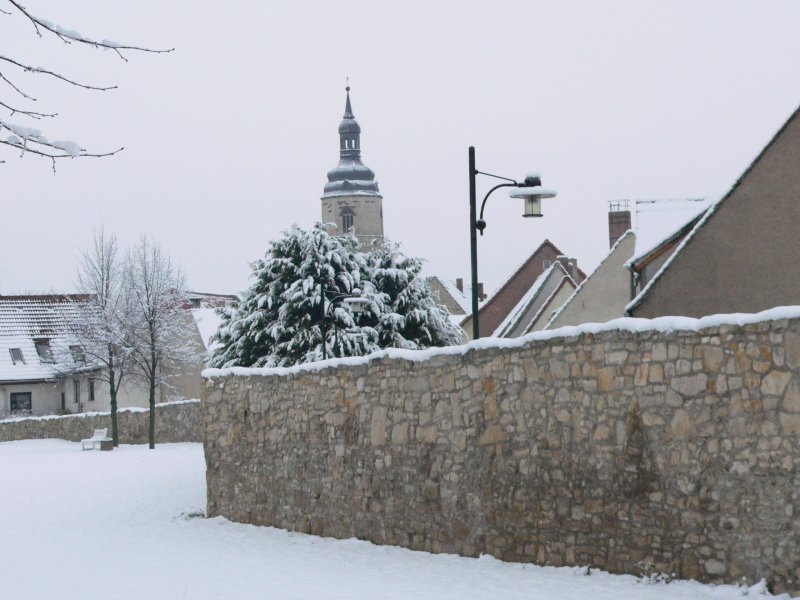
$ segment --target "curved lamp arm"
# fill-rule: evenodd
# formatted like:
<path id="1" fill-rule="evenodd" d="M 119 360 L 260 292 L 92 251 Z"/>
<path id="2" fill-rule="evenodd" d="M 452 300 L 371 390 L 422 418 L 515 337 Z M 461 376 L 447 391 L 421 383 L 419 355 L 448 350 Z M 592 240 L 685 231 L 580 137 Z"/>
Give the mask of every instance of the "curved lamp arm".
<path id="1" fill-rule="evenodd" d="M 519 184 L 515 181 L 512 183 L 505 183 L 499 184 L 490 189 L 488 193 L 485 196 L 481 204 L 479 220 L 476 223 L 476 227 L 479 231 L 481 235 L 483 235 L 483 231 L 487 225 L 483 219 L 485 205 L 490 195 L 495 191 L 500 188 L 507 187 L 519 187 Z"/>

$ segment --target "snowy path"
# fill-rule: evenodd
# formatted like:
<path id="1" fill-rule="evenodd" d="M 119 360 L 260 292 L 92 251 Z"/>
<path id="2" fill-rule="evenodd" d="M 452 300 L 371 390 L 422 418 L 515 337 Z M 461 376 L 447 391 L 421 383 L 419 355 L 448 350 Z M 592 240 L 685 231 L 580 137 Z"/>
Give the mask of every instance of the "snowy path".
<path id="1" fill-rule="evenodd" d="M 204 461 L 201 444 L 168 444 L 149 452 L 144 446 L 124 446 L 112 452 L 81 452 L 79 444 L 54 440 L 0 443 L 0 599 L 26 600 L 109 598 L 113 600 L 338 598 L 435 599 L 627 600 L 741 599 L 744 590 L 731 586 L 705 586 L 692 582 L 645 586 L 634 577 L 592 572 L 591 576 L 580 575 L 580 570 L 504 563 L 490 558 L 470 559 L 449 555 L 434 555 L 350 540 L 340 541 L 211 519 L 190 518 L 185 515 L 203 510 L 205 503 Z"/>

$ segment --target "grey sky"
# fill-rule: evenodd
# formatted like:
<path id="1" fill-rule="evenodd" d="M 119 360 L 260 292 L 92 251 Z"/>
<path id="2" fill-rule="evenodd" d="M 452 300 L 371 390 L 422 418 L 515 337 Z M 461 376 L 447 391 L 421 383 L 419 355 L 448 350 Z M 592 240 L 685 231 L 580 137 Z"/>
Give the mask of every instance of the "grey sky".
<path id="1" fill-rule="evenodd" d="M 171 55 L 129 54 L 125 64 L 111 53 L 66 45 L 48 37 L 40 41 L 21 17 L 0 15 L 0 52 L 95 83 L 118 83 L 121 89 L 104 93 L 77 90 L 28 75 L 17 79 L 41 98 L 37 108 L 60 111 L 58 120 L 36 124 L 52 139 L 74 139 L 95 152 L 126 146 L 125 151 L 114 158 L 61 161 L 54 176 L 47 161 L 0 150 L 0 189 L 4 206 L 0 227 L 0 293 L 71 289 L 78 253 L 101 221 L 127 244 L 146 231 L 162 242 L 184 270 L 193 290 L 237 292 L 248 286 L 248 262 L 262 256 L 268 241 L 294 222 L 307 227 L 318 218 L 325 174 L 338 160 L 337 126 L 343 112 L 345 76 L 350 76 L 354 112 L 362 127 L 362 160 L 375 171 L 384 197 L 385 230 L 409 254 L 426 257 L 430 273 L 469 278 L 467 146 L 476 145 L 478 169 L 517 178 L 534 169 L 560 196 L 545 203 L 543 220 L 521 219 L 522 204 L 497 191 L 487 206 L 487 233 L 480 241 L 480 277 L 491 289 L 501 281 L 546 237 L 591 271 L 607 252 L 606 202 L 611 199 L 716 196 L 724 193 L 800 102 L 800 3 L 795 1 L 613 2 L 327 2 L 83 1 L 28 0 L 30 11 L 89 36 L 176 49 Z"/>

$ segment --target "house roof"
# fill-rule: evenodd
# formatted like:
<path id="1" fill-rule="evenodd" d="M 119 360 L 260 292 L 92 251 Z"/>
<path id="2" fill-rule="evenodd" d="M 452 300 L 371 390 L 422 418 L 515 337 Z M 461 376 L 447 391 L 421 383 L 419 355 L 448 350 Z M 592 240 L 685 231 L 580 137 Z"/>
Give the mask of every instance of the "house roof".
<path id="1" fill-rule="evenodd" d="M 524 334 L 531 333 L 536 325 L 548 309 L 551 309 L 553 304 L 561 290 L 567 287 L 571 287 L 572 291 L 576 290 L 576 285 L 572 278 L 568 276 L 562 279 L 556 288 L 549 295 L 542 304 L 525 329 Z"/>
<path id="2" fill-rule="evenodd" d="M 567 307 L 570 304 L 582 293 L 585 288 L 600 270 L 601 268 L 617 250 L 617 249 L 628 237 L 633 236 L 635 239 L 636 233 L 630 229 L 620 236 L 603 259 L 593 272 L 577 286 L 573 293 L 553 314 L 544 327 L 544 329 L 548 329 L 551 325 Z"/>
<path id="3" fill-rule="evenodd" d="M 560 261 L 555 261 L 538 277 L 534 283 L 493 332 L 492 337 L 506 337 L 521 324 L 532 306 L 542 301 L 529 323 L 524 324 L 525 330 L 536 320 L 544 304 L 550 299 L 552 292 L 548 292 L 547 298 L 540 298 L 548 282 L 558 279 L 559 283 L 556 287 L 557 291 L 566 280 L 575 283 Z"/>
<path id="4" fill-rule="evenodd" d="M 696 220 L 688 233 L 682 240 L 676 249 L 640 292 L 625 308 L 626 314 L 630 315 L 632 310 L 638 306 L 657 286 L 663 275 L 673 264 L 680 255 L 685 247 L 691 243 L 709 220 L 716 214 L 718 210 L 737 189 L 741 183 L 749 174 L 755 166 L 783 133 L 791 122 L 800 117 L 800 107 L 798 107 L 764 147 L 734 183 L 725 195 L 712 205 Z"/>
<path id="5" fill-rule="evenodd" d="M 36 349 L 36 340 L 48 340 L 55 358 L 59 355 L 59 351 L 68 350 L 70 325 L 78 320 L 82 305 L 89 301 L 91 297 L 84 295 L 27 295 L 25 296 L 0 296 L 0 382 L 44 381 L 53 378 L 57 372 L 54 364 L 43 360 Z M 13 363 L 11 349 L 17 349 L 21 352 L 24 362 Z"/>
<path id="6" fill-rule="evenodd" d="M 222 317 L 217 313 L 215 308 L 209 308 L 208 307 L 191 309 L 191 313 L 203 343 L 205 350 L 213 350 L 218 344 L 212 344 L 211 339 L 219 328 L 222 322 Z"/>
<path id="7" fill-rule="evenodd" d="M 430 280 L 435 280 L 443 289 L 448 296 L 448 298 L 440 298 L 440 303 L 446 305 L 449 309 L 453 306 L 461 310 L 457 313 L 451 311 L 451 315 L 463 315 L 471 312 L 470 298 L 456 286 L 455 282 L 438 276 L 432 276 Z M 447 302 L 450 298 L 453 302 Z"/>
<path id="8" fill-rule="evenodd" d="M 553 260 L 564 253 L 553 244 L 549 239 L 545 239 L 502 284 L 496 293 L 481 305 L 478 312 L 481 323 L 481 328 L 496 330 L 499 325 L 508 315 L 528 291 L 545 269 L 542 264 L 544 256 L 551 256 Z M 462 319 L 461 326 L 467 325 L 471 318 L 471 307 L 467 312 L 467 317 Z M 585 279 L 586 275 L 579 267 L 577 270 L 579 282 Z M 494 316 L 493 320 L 497 324 L 488 323 L 488 327 L 484 322 L 490 314 Z M 526 281 L 526 273 L 536 272 L 536 276 Z M 506 304 L 510 305 L 507 309 L 503 308 Z M 503 315 L 497 319 L 496 314 Z"/>
<path id="9" fill-rule="evenodd" d="M 185 308 L 215 308 L 225 306 L 238 299 L 237 295 L 211 293 L 190 291 L 184 292 L 189 304 Z"/>
<path id="10" fill-rule="evenodd" d="M 685 199 L 668 199 L 636 200 L 634 228 L 636 235 L 636 243 L 633 255 L 628 262 L 629 265 L 647 263 L 661 255 L 664 249 L 691 229 L 713 203 L 711 199 L 701 198 L 689 198 Z"/>

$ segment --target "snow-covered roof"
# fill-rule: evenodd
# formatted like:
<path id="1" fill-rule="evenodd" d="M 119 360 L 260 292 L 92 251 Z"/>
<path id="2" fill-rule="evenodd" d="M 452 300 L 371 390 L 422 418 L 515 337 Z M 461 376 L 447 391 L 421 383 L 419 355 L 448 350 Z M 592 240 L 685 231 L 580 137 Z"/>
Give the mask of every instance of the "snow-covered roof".
<path id="1" fill-rule="evenodd" d="M 213 308 L 226 306 L 238 298 L 234 295 L 189 291 L 184 293 L 187 299 L 191 308 Z"/>
<path id="2" fill-rule="evenodd" d="M 639 293 L 625 308 L 626 314 L 630 314 L 630 311 L 638 305 L 659 279 L 663 273 L 673 262 L 683 249 L 693 238 L 696 233 L 708 220 L 727 196 L 727 195 L 713 204 L 702 216 L 694 225 L 691 230 L 681 241 L 677 247 L 661 267 L 653 276 Z M 629 264 L 633 262 L 629 260 Z"/>
<path id="3" fill-rule="evenodd" d="M 469 314 L 471 313 L 471 299 L 465 293 L 456 286 L 455 282 L 438 276 L 433 276 L 445 290 L 462 311 L 459 315 L 459 323 L 462 318 L 460 315 Z"/>
<path id="4" fill-rule="evenodd" d="M 542 303 L 540 307 L 535 314 L 530 320 L 523 334 L 531 333 L 536 325 L 540 320 L 547 309 L 552 307 L 552 305 L 563 288 L 570 285 L 573 291 L 576 289 L 576 285 L 573 279 L 569 276 L 563 278 L 556 287 Z M 554 314 L 557 311 L 553 310 Z"/>
<path id="5" fill-rule="evenodd" d="M 713 200 L 705 198 L 689 198 L 685 199 L 667 199 L 635 200 L 635 213 L 633 226 L 636 233 L 636 243 L 633 255 L 628 264 L 632 264 L 646 256 L 679 233 L 688 224 L 697 218 L 713 204 Z"/>
<path id="6" fill-rule="evenodd" d="M 211 338 L 217 331 L 223 321 L 214 308 L 198 308 L 190 310 L 206 350 L 213 350 L 218 344 L 211 344 Z"/>
<path id="7" fill-rule="evenodd" d="M 493 337 L 502 337 L 507 336 L 510 331 L 517 326 L 530 306 L 538 297 L 547 282 L 556 276 L 561 280 L 568 279 L 572 281 L 570 274 L 565 269 L 560 261 L 554 261 L 536 280 L 519 301 L 505 317 L 492 334 Z"/>
<path id="8" fill-rule="evenodd" d="M 553 314 L 543 329 L 548 329 L 551 325 L 573 300 L 579 295 L 586 284 L 597 274 L 600 269 L 614 253 L 624 240 L 631 236 L 637 236 L 633 230 L 627 230 L 623 235 L 618 238 L 607 254 L 593 272 L 584 279 L 577 287 L 567 301 L 558 308 Z"/>
<path id="9" fill-rule="evenodd" d="M 523 274 L 529 264 L 533 261 L 543 260 L 543 250 L 548 247 L 558 256 L 565 255 L 549 239 L 545 239 L 536 249 L 519 264 L 517 268 L 512 271 L 510 276 L 503 282 L 496 293 L 490 294 L 489 298 L 479 306 L 479 315 L 481 315 L 481 323 L 486 317 L 486 315 L 492 313 L 492 306 L 498 306 L 498 302 L 502 303 L 506 300 L 508 292 Z M 463 319 L 461 323 L 462 327 L 466 325 L 471 317 L 471 307 L 467 314 L 467 318 Z M 577 268 L 578 280 L 582 281 L 586 275 L 580 268 Z M 495 330 L 499 327 L 495 325 Z"/>
<path id="10" fill-rule="evenodd" d="M 90 296 L 72 295 L 30 295 L 28 296 L 0 296 L 0 381 L 38 381 L 51 379 L 56 373 L 55 364 L 42 359 L 37 351 L 36 340 L 48 340 L 54 360 L 69 344 L 71 327 L 78 321 L 82 305 L 89 301 Z M 12 350 L 21 352 L 22 361 L 18 360 L 20 356 L 12 357 Z"/>

